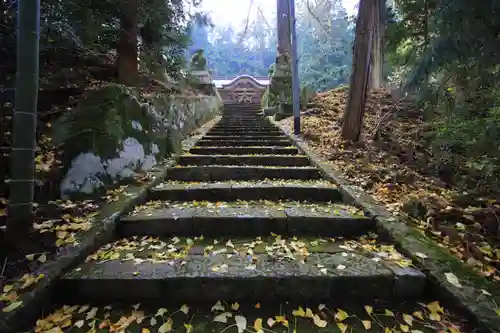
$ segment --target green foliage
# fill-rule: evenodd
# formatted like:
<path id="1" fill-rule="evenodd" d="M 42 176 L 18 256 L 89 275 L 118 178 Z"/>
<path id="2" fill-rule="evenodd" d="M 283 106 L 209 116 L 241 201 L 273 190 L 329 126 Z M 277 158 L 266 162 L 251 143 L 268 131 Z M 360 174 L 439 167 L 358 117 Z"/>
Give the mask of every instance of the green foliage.
<path id="1" fill-rule="evenodd" d="M 349 18 L 340 0 L 329 1 L 319 0 L 301 0 L 297 2 L 297 29 L 299 64 L 299 74 L 302 85 L 306 85 L 317 91 L 327 90 L 348 82 L 350 73 L 353 33 Z M 207 25 L 199 24 L 191 27 L 192 44 L 188 50 L 188 57 L 198 49 L 204 49 L 209 68 L 215 76 L 233 77 L 238 75 L 245 74 L 256 76 L 272 76 L 275 69 L 277 39 L 276 26 L 276 19 L 260 16 L 253 21 L 243 22 L 238 29 L 228 26 L 218 26 L 214 29 Z"/>
<path id="2" fill-rule="evenodd" d="M 395 20 L 390 21 L 386 32 L 387 42 L 386 47 L 387 57 L 394 69 L 392 78 L 407 91 L 418 95 L 425 112 L 425 120 L 432 124 L 433 132 L 429 139 L 429 149 L 442 159 L 437 169 L 453 175 L 458 184 L 468 185 L 473 182 L 497 182 L 500 168 L 500 112 L 498 107 L 500 100 L 500 91 L 497 87 L 500 80 L 499 64 L 500 54 L 500 2 L 492 0 L 487 0 L 473 3 L 463 0 L 398 0 L 392 13 Z M 467 173 L 468 179 L 467 184 L 463 173 Z"/>
<path id="3" fill-rule="evenodd" d="M 124 5 L 123 0 L 96 0 L 70 1 L 47 0 L 41 2 L 40 60 L 42 80 L 48 80 L 56 73 L 60 73 L 66 68 L 76 72 L 88 70 L 90 67 L 113 61 L 119 33 L 120 10 Z M 185 22 L 195 19 L 200 14 L 188 12 L 188 4 L 199 5 L 199 0 L 137 0 L 138 23 L 140 31 L 140 69 L 154 75 L 166 71 L 173 77 L 180 75 L 180 69 L 184 62 L 184 53 L 189 41 Z M 0 14 L 3 19 L 0 28 L 0 56 L 2 63 L 0 70 L 0 85 L 12 85 L 15 76 L 16 58 L 15 48 L 16 42 L 16 1 L 0 1 Z"/>

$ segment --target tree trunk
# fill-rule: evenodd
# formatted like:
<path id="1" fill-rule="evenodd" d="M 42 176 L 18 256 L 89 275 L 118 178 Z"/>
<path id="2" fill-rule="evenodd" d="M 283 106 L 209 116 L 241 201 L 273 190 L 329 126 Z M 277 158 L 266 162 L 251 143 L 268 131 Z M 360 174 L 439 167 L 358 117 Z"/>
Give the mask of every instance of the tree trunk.
<path id="1" fill-rule="evenodd" d="M 374 8 L 373 4 L 373 0 L 361 0 L 359 6 L 359 11 L 356 24 L 356 32 L 353 51 L 353 67 L 350 82 L 348 101 L 346 109 L 344 114 L 342 128 L 342 136 L 344 140 L 355 142 L 359 140 L 362 127 L 370 74 L 370 61 L 372 37 L 372 24 L 373 16 L 371 12 Z"/>
<path id="2" fill-rule="evenodd" d="M 7 238 L 14 248 L 22 247 L 22 244 L 27 243 L 27 238 L 33 226 L 33 213 L 35 166 L 37 107 L 39 71 L 39 52 L 40 0 L 18 1 L 17 54 L 17 69 L 14 118 L 13 125 L 13 138 L 11 156 L 11 173 L 7 228 L 8 234 Z"/>
<path id="3" fill-rule="evenodd" d="M 372 63 L 371 66 L 370 89 L 379 89 L 383 87 L 384 80 L 383 73 L 384 58 L 383 55 L 383 40 L 385 28 L 385 13 L 386 9 L 385 0 L 373 0 L 373 20 L 372 22 L 373 26 L 372 54 L 371 59 Z"/>
<path id="4" fill-rule="evenodd" d="M 118 82 L 125 85 L 133 85 L 137 84 L 138 78 L 138 35 L 139 31 L 137 19 L 137 0 L 121 0 L 120 16 L 120 29 L 119 40 L 117 50 L 117 70 Z"/>

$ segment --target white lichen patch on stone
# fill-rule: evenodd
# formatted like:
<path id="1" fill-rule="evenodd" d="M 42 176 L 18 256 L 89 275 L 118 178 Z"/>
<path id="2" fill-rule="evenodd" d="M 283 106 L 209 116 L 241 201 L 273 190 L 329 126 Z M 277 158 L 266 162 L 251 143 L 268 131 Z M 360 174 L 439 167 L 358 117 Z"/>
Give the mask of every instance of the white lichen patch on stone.
<path id="1" fill-rule="evenodd" d="M 124 140 L 122 149 L 115 158 L 104 160 L 97 156 L 91 153 L 80 154 L 73 162 L 68 172 L 61 185 L 61 192 L 63 195 L 69 192 L 77 192 L 89 194 L 101 187 L 104 186 L 103 177 L 108 177 L 114 182 L 133 177 L 137 171 L 147 171 L 157 164 L 156 154 L 160 151 L 158 145 L 150 143 L 151 148 L 149 154 L 146 154 L 143 145 L 135 138 L 130 137 Z"/>

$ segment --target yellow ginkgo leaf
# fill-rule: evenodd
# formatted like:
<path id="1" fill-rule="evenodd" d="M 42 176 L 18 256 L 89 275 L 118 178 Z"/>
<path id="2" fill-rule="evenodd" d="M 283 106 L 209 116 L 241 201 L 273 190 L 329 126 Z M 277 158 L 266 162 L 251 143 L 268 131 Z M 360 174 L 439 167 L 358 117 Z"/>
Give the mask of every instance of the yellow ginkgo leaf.
<path id="1" fill-rule="evenodd" d="M 413 321 L 413 317 L 411 315 L 407 314 L 403 314 L 403 319 L 407 325 L 408 324 L 411 328 Z"/>
<path id="2" fill-rule="evenodd" d="M 305 317 L 308 318 L 313 318 L 314 315 L 311 309 L 310 308 L 306 308 L 306 310 Z"/>
<path id="3" fill-rule="evenodd" d="M 254 328 L 257 333 L 263 333 L 263 322 L 262 318 L 257 318 L 254 322 Z"/>
<path id="4" fill-rule="evenodd" d="M 389 327 L 385 327 L 384 332 L 385 333 L 392 333 L 392 331 Z"/>
<path id="5" fill-rule="evenodd" d="M 277 323 L 281 323 L 283 326 L 288 327 L 289 325 L 288 321 L 285 316 L 275 316 L 275 319 Z"/>
<path id="6" fill-rule="evenodd" d="M 411 330 L 410 329 L 408 325 L 406 325 L 400 324 L 400 328 L 402 332 L 407 333 Z"/>
<path id="7" fill-rule="evenodd" d="M 339 323 L 336 323 L 341 332 L 341 333 L 345 333 L 346 332 L 348 327 L 347 326 L 346 324 L 338 322 Z"/>
<path id="8" fill-rule="evenodd" d="M 11 312 L 15 310 L 20 307 L 23 303 L 22 301 L 17 301 L 10 304 L 2 309 L 2 312 L 7 312 L 5 313 Z"/>
<path id="9" fill-rule="evenodd" d="M 298 317 L 303 317 L 305 316 L 305 312 L 303 308 L 299 306 L 300 307 L 296 310 L 295 310 L 292 312 L 293 316 Z"/>
<path id="10" fill-rule="evenodd" d="M 444 313 L 444 310 L 440 305 L 438 301 L 434 301 L 426 305 L 427 308 L 430 312 L 435 313 L 439 313 L 437 312 Z"/>
<path id="11" fill-rule="evenodd" d="M 326 321 L 322 319 L 317 315 L 314 315 L 313 318 L 313 323 L 318 327 L 323 328 L 327 326 L 327 321 Z"/>
<path id="12" fill-rule="evenodd" d="M 167 318 L 169 319 L 163 324 L 159 327 L 158 332 L 161 333 L 167 333 L 172 331 L 173 327 L 173 320 L 171 318 Z"/>
<path id="13" fill-rule="evenodd" d="M 423 315 L 421 311 L 415 311 L 414 313 L 413 311 L 413 316 L 417 317 L 418 318 L 423 321 L 424 319 Z"/>
<path id="14" fill-rule="evenodd" d="M 190 324 L 184 324 L 185 330 L 186 328 L 186 333 L 192 333 L 193 331 L 194 330 L 192 325 Z"/>
<path id="15" fill-rule="evenodd" d="M 335 319 L 341 322 L 350 316 L 343 310 L 342 309 L 338 309 L 338 311 L 335 315 Z"/>
<path id="16" fill-rule="evenodd" d="M 169 311 L 165 308 L 160 308 L 155 315 L 155 317 L 158 316 L 163 316 L 164 314 L 168 312 Z"/>
<path id="17" fill-rule="evenodd" d="M 371 315 L 373 312 L 373 307 L 371 306 L 365 305 L 364 308 L 367 313 L 367 314 L 371 316 Z"/>
<path id="18" fill-rule="evenodd" d="M 385 315 L 388 316 L 393 317 L 395 316 L 393 312 L 391 310 L 387 309 L 385 309 Z"/>
<path id="19" fill-rule="evenodd" d="M 236 302 L 232 304 L 231 307 L 232 310 L 237 311 L 240 307 L 239 303 Z"/>
<path id="20" fill-rule="evenodd" d="M 362 323 L 364 327 L 366 330 L 370 330 L 372 326 L 372 322 L 368 320 L 363 320 Z"/>
<path id="21" fill-rule="evenodd" d="M 185 304 L 181 306 L 180 311 L 187 315 L 189 311 L 189 307 Z"/>
<path id="22" fill-rule="evenodd" d="M 151 333 L 151 331 L 147 328 L 142 328 L 141 333 Z"/>
<path id="23" fill-rule="evenodd" d="M 276 321 L 272 318 L 268 318 L 267 323 L 270 328 L 271 328 L 275 325 Z"/>

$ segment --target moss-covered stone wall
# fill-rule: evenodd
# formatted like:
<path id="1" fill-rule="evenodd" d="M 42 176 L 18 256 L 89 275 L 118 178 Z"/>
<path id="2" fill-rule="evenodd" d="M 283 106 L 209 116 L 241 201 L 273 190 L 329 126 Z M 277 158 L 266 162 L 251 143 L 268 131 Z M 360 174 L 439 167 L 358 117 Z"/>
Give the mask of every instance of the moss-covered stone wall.
<path id="1" fill-rule="evenodd" d="M 81 194 L 90 194 L 108 185 L 114 184 L 148 170 L 168 156 L 180 150 L 181 141 L 193 131 L 216 116 L 221 106 L 221 97 L 204 95 L 188 96 L 172 95 L 165 92 L 144 95 L 135 90 L 115 84 L 109 84 L 84 94 L 75 109 L 65 114 L 54 126 L 54 140 L 63 150 L 62 167 L 65 175 L 60 184 L 61 196 L 66 197 Z"/>

